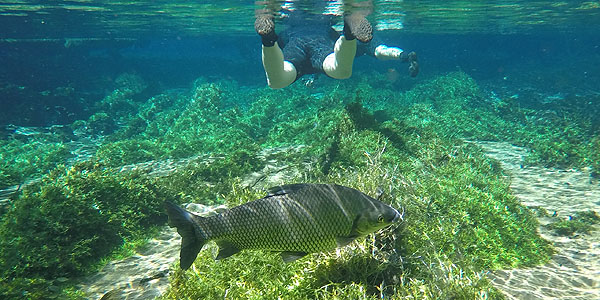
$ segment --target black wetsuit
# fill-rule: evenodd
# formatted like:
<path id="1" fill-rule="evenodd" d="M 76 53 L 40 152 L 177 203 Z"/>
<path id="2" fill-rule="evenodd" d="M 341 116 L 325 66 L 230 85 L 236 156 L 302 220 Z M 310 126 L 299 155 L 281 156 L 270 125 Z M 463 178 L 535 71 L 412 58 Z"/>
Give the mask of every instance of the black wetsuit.
<path id="1" fill-rule="evenodd" d="M 296 69 L 297 73 L 296 80 L 306 74 L 324 73 L 323 68 L 323 63 L 326 57 L 334 51 L 335 43 L 341 34 L 332 28 L 334 24 L 333 16 L 327 15 L 315 15 L 300 11 L 284 11 L 288 17 L 282 22 L 288 27 L 279 34 L 277 42 L 282 49 L 285 60 L 291 62 Z M 374 47 L 370 45 L 378 45 L 373 41 L 366 43 L 358 42 L 356 56 L 367 54 L 374 56 Z"/>

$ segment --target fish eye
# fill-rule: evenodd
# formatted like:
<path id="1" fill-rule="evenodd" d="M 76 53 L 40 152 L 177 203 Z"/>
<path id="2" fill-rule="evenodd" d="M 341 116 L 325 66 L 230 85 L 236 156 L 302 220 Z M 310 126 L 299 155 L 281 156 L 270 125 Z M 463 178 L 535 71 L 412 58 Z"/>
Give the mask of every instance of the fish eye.
<path id="1" fill-rule="evenodd" d="M 380 214 L 378 217 L 378 221 L 379 223 L 383 223 L 385 219 L 384 220 L 384 216 Z"/>

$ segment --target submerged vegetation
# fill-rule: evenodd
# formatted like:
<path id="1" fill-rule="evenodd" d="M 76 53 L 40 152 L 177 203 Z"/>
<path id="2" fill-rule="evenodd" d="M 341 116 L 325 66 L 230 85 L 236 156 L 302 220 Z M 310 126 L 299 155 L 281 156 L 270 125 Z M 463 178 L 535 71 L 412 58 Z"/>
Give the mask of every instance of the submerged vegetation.
<path id="1" fill-rule="evenodd" d="M 371 87 L 379 78 L 370 78 L 315 90 L 299 85 L 284 90 L 246 89 L 229 82 L 213 83 L 198 79 L 189 91 L 169 91 L 144 101 L 130 99 L 135 89 L 119 89 L 104 98 L 89 119 L 72 123 L 71 129 L 103 140 L 91 159 L 65 167 L 69 152 L 59 141 L 48 149 L 33 146 L 31 141 L 3 141 L 1 186 L 15 185 L 26 178 L 44 175 L 41 181 L 25 188 L 14 198 L 0 225 L 0 293 L 15 298 L 37 299 L 59 297 L 60 291 L 48 292 L 48 286 L 57 284 L 55 278 L 74 278 L 95 269 L 101 260 L 118 250 L 124 242 L 142 238 L 146 230 L 167 223 L 161 207 L 164 201 L 236 205 L 262 197 L 265 192 L 264 176 L 249 184 L 243 181 L 251 172 L 264 172 L 273 161 L 297 172 L 284 183 L 308 181 L 343 184 L 373 195 L 379 186 L 386 190 L 382 200 L 405 210 L 405 220 L 402 224 L 330 253 L 314 254 L 288 265 L 271 253 L 246 251 L 222 261 L 213 261 L 214 245 L 209 245 L 200 254 L 194 266 L 188 272 L 176 271 L 165 299 L 235 298 L 333 299 L 394 297 L 475 299 L 480 298 L 503 298 L 484 277 L 485 270 L 536 265 L 548 260 L 553 249 L 536 232 L 538 224 L 534 215 L 514 198 L 497 162 L 486 157 L 478 146 L 465 140 L 506 140 L 532 149 L 528 162 L 556 166 L 590 167 L 598 174 L 599 137 L 593 135 L 598 126 L 593 117 L 570 110 L 542 111 L 522 107 L 513 99 L 489 99 L 469 76 L 460 71 L 426 82 L 401 95 L 390 89 Z M 159 171 L 144 169 L 144 161 L 180 160 L 180 164 Z M 34 150 L 51 153 L 29 167 L 11 166 L 10 162 L 30 161 L 39 155 Z M 14 150 L 25 143 L 33 150 L 22 153 Z M 80 297 L 68 290 L 60 297 Z M 265 154 L 266 149 L 289 149 Z"/>
<path id="2" fill-rule="evenodd" d="M 568 219 L 560 220 L 546 225 L 549 229 L 553 230 L 556 234 L 564 236 L 570 236 L 576 234 L 584 234 L 589 232 L 593 229 L 593 225 L 600 224 L 600 216 L 594 211 L 586 211 L 577 213 L 573 216 L 569 216 Z"/>
<path id="3" fill-rule="evenodd" d="M 29 290 L 28 282 L 52 284 L 55 279 L 74 277 L 85 273 L 125 241 L 136 239 L 144 235 L 144 230 L 165 222 L 160 202 L 155 199 L 172 199 L 173 195 L 136 173 L 120 173 L 93 162 L 81 162 L 69 168 L 62 166 L 54 170 L 40 182 L 26 188 L 3 219 L 0 229 L 0 262 L 2 279 L 13 279 L 14 286 L 10 284 L 2 284 L 0 291 L 12 298 L 20 296 L 29 299 L 40 299 L 49 297 L 46 290 Z"/>

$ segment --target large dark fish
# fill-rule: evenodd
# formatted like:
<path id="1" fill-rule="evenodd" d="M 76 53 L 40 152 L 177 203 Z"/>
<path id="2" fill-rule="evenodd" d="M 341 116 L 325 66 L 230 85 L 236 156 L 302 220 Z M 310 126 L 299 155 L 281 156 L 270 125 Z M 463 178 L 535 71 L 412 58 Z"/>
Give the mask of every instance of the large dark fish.
<path id="1" fill-rule="evenodd" d="M 222 213 L 208 217 L 201 217 L 185 210 L 170 202 L 165 203 L 169 219 L 169 226 L 177 228 L 178 233 L 182 236 L 182 244 L 180 254 L 180 265 L 183 270 L 189 268 L 205 243 L 212 240 L 218 244 L 219 252 L 216 259 L 226 258 L 244 249 L 259 249 L 280 252 L 284 261 L 289 262 L 314 252 L 328 251 L 348 244 L 355 239 L 376 231 L 389 225 L 401 218 L 397 210 L 386 204 L 370 197 L 355 189 L 331 184 L 292 184 L 271 188 L 268 195 L 263 198 L 232 208 Z"/>

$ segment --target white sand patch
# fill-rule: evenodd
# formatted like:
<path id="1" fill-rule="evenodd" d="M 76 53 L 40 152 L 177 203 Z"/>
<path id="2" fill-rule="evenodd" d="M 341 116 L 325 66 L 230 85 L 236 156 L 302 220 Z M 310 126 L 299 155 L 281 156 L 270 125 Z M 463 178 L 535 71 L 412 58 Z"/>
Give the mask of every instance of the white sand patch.
<path id="1" fill-rule="evenodd" d="M 89 299 L 99 299 L 106 293 L 110 291 L 115 293 L 111 299 L 155 299 L 167 290 L 170 266 L 179 259 L 179 251 L 181 243 L 181 237 L 177 234 L 176 229 L 165 226 L 158 236 L 139 249 L 135 255 L 124 259 L 110 262 L 99 272 L 83 279 L 79 286 L 80 290 L 84 291 Z M 225 206 L 206 206 L 199 204 L 188 204 L 185 208 L 202 216 L 208 216 L 224 210 Z"/>
<path id="2" fill-rule="evenodd" d="M 84 278 L 79 286 L 80 290 L 86 293 L 87 299 L 99 299 L 106 293 L 114 289 L 116 293 L 114 299 L 153 299 L 163 293 L 168 286 L 169 267 L 178 259 L 179 255 L 180 238 L 174 229 L 166 227 L 161 232 L 159 236 L 152 240 L 134 255 L 125 259 L 111 262 L 105 266 L 102 270 L 95 274 Z"/>
<path id="3" fill-rule="evenodd" d="M 548 264 L 532 268 L 493 271 L 488 275 L 494 285 L 502 291 L 508 299 L 579 299 L 583 300 L 600 299 L 600 226 L 596 226 L 591 233 L 570 237 L 562 237 L 556 235 L 544 227 L 539 228 L 541 235 L 546 239 L 552 241 L 557 251 Z M 527 155 L 527 150 L 506 143 L 486 142 L 476 142 L 486 150 L 489 156 L 499 161 L 511 180 L 511 188 L 520 201 L 527 206 L 543 207 L 550 213 L 566 218 L 574 213 L 592 210 L 600 213 L 600 185 L 585 172 L 539 167 L 522 167 L 523 158 Z M 539 223 L 547 224 L 549 220 L 542 218 Z"/>

